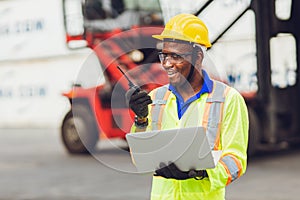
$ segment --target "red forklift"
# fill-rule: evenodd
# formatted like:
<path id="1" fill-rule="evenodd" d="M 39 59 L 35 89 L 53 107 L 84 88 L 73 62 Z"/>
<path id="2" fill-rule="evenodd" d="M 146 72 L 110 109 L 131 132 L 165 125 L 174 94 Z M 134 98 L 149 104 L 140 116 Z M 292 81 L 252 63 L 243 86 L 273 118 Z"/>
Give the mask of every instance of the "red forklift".
<path id="1" fill-rule="evenodd" d="M 84 22 L 84 31 L 79 35 L 67 35 L 67 42 L 74 41 L 85 41 L 88 47 L 94 51 L 98 58 L 103 72 L 100 76 L 105 79 L 105 83 L 91 87 L 82 87 L 82 83 L 76 82 L 72 90 L 64 94 L 70 101 L 71 105 L 71 109 L 66 115 L 63 121 L 61 129 L 62 140 L 69 153 L 76 154 L 92 152 L 96 144 L 101 138 L 118 138 L 125 139 L 125 135 L 130 129 L 134 117 L 133 112 L 129 110 L 125 102 L 125 93 L 129 87 L 127 79 L 117 67 L 120 67 L 134 83 L 140 86 L 144 90 L 149 91 L 168 82 L 166 74 L 160 66 L 157 55 L 157 41 L 150 36 L 161 33 L 163 26 L 163 20 L 158 0 L 151 0 L 148 5 L 142 5 L 139 0 L 129 1 L 118 0 L 111 1 L 111 9 L 108 11 L 103 9 L 103 5 L 99 1 L 91 0 L 87 0 L 82 2 L 82 15 Z M 83 80 L 79 77 L 87 70 L 83 67 L 78 75 L 78 80 Z M 66 0 L 63 5 L 68 5 L 68 1 Z M 65 8 L 65 13 L 67 13 L 68 8 Z M 66 15 L 64 19 L 69 19 Z"/>
<path id="2" fill-rule="evenodd" d="M 248 154 L 253 155 L 259 150 L 284 148 L 295 142 L 300 140 L 300 108 L 298 104 L 300 100 L 299 69 L 299 41 L 300 31 L 297 27 L 300 20 L 300 2 L 295 0 L 257 0 L 221 1 L 205 0 L 197 2 L 190 0 L 186 0 L 187 4 L 191 3 L 192 13 L 204 20 L 209 28 L 213 46 L 208 52 L 218 66 L 226 71 L 226 82 L 236 88 L 244 97 L 248 107 L 250 123 Z M 125 104 L 124 94 L 128 87 L 128 82 L 117 68 L 118 64 L 136 84 L 148 91 L 167 82 L 167 76 L 161 69 L 157 59 L 157 43 L 152 39 L 151 35 L 162 31 L 163 22 L 168 20 L 163 18 L 159 9 L 146 9 L 148 12 L 136 6 L 135 11 L 140 11 L 141 15 L 137 24 L 128 29 L 114 29 L 110 31 L 104 31 L 86 26 L 82 35 L 69 35 L 67 40 L 84 40 L 96 53 L 103 68 L 106 79 L 105 84 L 90 88 L 84 88 L 77 84 L 65 96 L 70 99 L 71 109 L 63 121 L 61 130 L 63 142 L 70 153 L 86 153 L 92 150 L 100 138 L 124 138 L 133 121 L 133 114 Z M 89 17 L 86 11 L 87 4 L 83 4 L 83 18 L 88 21 Z M 155 3 L 165 3 L 172 0 L 160 0 Z M 134 59 L 134 55 L 142 55 L 140 59 Z M 163 10 L 171 16 L 170 10 Z M 170 7 L 162 5 L 162 10 Z M 224 57 L 228 58 L 228 62 Z"/>

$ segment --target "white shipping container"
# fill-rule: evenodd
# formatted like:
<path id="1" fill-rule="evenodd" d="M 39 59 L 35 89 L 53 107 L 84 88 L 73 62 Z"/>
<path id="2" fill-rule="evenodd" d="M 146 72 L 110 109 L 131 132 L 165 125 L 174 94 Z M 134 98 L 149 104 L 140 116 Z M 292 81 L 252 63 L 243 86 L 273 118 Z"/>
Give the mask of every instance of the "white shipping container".
<path id="1" fill-rule="evenodd" d="M 66 35 L 64 27 L 63 5 L 61 0 L 1 0 L 0 3 L 0 128 L 17 128 L 24 127 L 28 128 L 59 127 L 65 114 L 69 109 L 69 101 L 60 94 L 69 90 L 76 79 L 77 74 L 87 59 L 100 69 L 99 63 L 96 57 L 91 50 L 87 48 L 83 48 L 79 50 L 72 50 L 67 47 L 65 39 Z"/>

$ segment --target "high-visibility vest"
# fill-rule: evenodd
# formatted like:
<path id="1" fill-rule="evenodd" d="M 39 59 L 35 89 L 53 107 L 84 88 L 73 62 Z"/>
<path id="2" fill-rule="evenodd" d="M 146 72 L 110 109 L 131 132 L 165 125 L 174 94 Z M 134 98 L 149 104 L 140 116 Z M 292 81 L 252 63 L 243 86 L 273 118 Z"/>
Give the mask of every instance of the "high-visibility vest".
<path id="1" fill-rule="evenodd" d="M 224 84 L 218 81 L 215 81 L 213 91 L 209 94 L 207 99 L 205 108 L 203 121 L 202 126 L 206 128 L 209 143 L 214 150 L 218 149 L 219 141 L 221 119 L 222 120 L 223 107 L 226 95 L 230 88 Z M 171 92 L 168 88 L 168 84 L 164 86 L 159 88 L 154 92 L 153 96 L 153 100 L 151 112 L 152 120 L 151 122 L 152 130 L 161 130 L 161 122 L 165 105 L 169 96 Z"/>
<path id="2" fill-rule="evenodd" d="M 189 179 L 185 180 L 166 179 L 154 176 L 153 179 L 152 192 L 151 199 L 195 199 L 202 197 L 206 199 L 225 199 L 225 187 L 212 191 L 210 184 L 209 177 L 202 180 Z M 212 92 L 208 94 L 204 108 L 204 112 L 202 122 L 202 126 L 205 127 L 209 143 L 212 149 L 217 150 L 221 150 L 220 131 L 223 115 L 223 110 L 225 99 L 231 88 L 223 83 L 214 80 L 214 84 Z M 151 119 L 150 121 L 152 130 L 159 130 L 162 128 L 162 124 L 161 124 L 165 107 L 170 94 L 171 93 L 168 89 L 168 84 L 153 91 L 152 96 L 153 102 L 151 106 Z M 227 180 L 221 180 L 227 185 L 242 175 L 245 171 L 245 158 L 243 164 L 232 154 L 228 153 L 222 157 L 219 161 L 226 171 L 227 175 Z M 173 192 L 171 192 L 176 190 L 180 192 L 185 190 L 184 194 Z M 209 176 L 213 174 L 209 168 L 207 171 Z"/>

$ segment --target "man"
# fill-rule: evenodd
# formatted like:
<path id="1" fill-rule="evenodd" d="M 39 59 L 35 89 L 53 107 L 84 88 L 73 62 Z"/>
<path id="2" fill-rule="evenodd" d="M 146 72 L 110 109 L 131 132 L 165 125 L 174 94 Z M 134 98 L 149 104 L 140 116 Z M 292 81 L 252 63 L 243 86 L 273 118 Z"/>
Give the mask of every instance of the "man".
<path id="1" fill-rule="evenodd" d="M 158 54 L 163 67 L 167 72 L 170 84 L 151 91 L 149 95 L 144 91 L 137 91 L 131 88 L 126 94 L 130 107 L 136 113 L 135 123 L 132 128 L 132 132 L 151 130 L 168 129 L 197 126 L 202 126 L 206 128 L 206 133 L 212 149 L 217 150 L 222 150 L 222 157 L 215 168 L 197 171 L 191 170 L 186 172 L 179 170 L 174 163 L 162 163 L 154 173 L 152 186 L 151 199 L 207 199 L 214 200 L 225 199 L 225 187 L 245 173 L 247 163 L 248 123 L 248 115 L 246 106 L 243 98 L 236 90 L 220 82 L 211 79 L 208 75 L 202 68 L 202 63 L 204 56 L 205 49 L 211 47 L 208 36 L 208 31 L 206 26 L 198 17 L 188 14 L 179 14 L 171 19 L 166 25 L 161 35 L 154 35 L 153 37 L 163 41 L 163 46 L 162 51 Z"/>

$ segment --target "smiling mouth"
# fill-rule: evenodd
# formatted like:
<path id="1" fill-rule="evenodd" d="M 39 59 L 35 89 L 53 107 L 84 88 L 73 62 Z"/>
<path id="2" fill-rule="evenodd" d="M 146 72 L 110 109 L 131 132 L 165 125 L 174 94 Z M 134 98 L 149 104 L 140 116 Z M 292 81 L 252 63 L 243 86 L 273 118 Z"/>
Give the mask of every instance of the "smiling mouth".
<path id="1" fill-rule="evenodd" d="M 177 71 L 169 70 L 167 72 L 168 76 L 171 76 L 177 73 Z"/>

